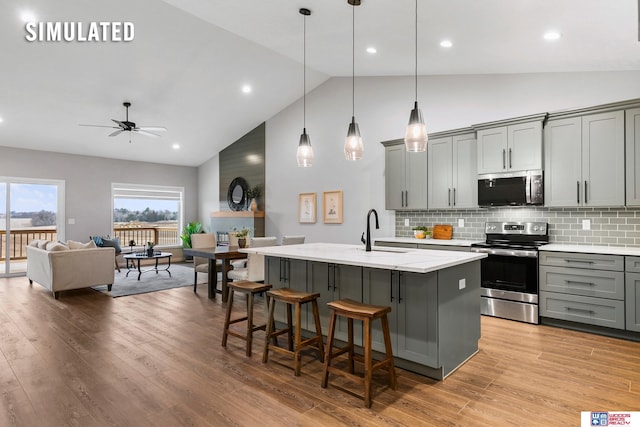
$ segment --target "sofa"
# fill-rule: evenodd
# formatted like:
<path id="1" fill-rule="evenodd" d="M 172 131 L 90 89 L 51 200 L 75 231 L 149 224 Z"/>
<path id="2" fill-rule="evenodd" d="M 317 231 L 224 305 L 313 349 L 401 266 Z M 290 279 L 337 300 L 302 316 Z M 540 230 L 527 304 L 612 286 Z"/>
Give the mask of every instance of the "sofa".
<path id="1" fill-rule="evenodd" d="M 112 247 L 98 248 L 93 241 L 86 243 L 70 241 L 66 243 L 54 242 L 43 240 L 34 240 L 27 245 L 27 277 L 30 283 L 36 282 L 51 291 L 55 299 L 58 299 L 60 291 L 103 285 L 107 285 L 110 292 L 114 279 L 114 265 L 115 249 Z"/>

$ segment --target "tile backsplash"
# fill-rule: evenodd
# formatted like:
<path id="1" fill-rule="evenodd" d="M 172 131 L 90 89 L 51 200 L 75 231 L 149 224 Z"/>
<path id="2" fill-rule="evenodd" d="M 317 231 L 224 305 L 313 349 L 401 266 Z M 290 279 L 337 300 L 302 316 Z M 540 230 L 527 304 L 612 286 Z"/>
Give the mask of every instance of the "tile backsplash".
<path id="1" fill-rule="evenodd" d="M 486 221 L 496 221 L 547 222 L 549 226 L 549 240 L 553 243 L 618 246 L 640 246 L 640 208 L 538 208 L 487 208 L 481 209 L 396 211 L 395 224 L 396 228 L 395 237 L 408 237 L 413 236 L 412 228 L 416 226 L 432 226 L 436 224 L 451 224 L 453 228 L 453 239 L 485 240 L 484 225 Z M 583 220 L 590 220 L 590 230 L 583 230 Z M 458 227 L 458 219 L 464 219 L 464 227 Z M 410 224 L 407 228 L 404 224 L 408 217 Z"/>

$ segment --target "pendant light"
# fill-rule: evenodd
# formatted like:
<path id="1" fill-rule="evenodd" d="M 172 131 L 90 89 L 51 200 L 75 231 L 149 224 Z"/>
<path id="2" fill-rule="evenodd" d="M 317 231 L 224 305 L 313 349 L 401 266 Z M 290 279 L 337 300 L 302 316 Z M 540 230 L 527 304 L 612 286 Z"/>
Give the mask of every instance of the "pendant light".
<path id="1" fill-rule="evenodd" d="M 364 148 L 358 125 L 355 121 L 355 7 L 361 4 L 360 0 L 347 0 L 350 5 L 352 5 L 352 122 L 349 124 L 347 136 L 345 140 L 344 151 L 347 160 L 358 160 L 362 158 Z"/>
<path id="2" fill-rule="evenodd" d="M 299 12 L 303 17 L 303 26 L 304 30 L 303 43 L 303 116 L 303 133 L 301 134 L 297 152 L 297 163 L 299 167 L 311 167 L 313 160 L 313 150 L 309 136 L 306 131 L 306 17 L 310 15 L 311 11 L 305 8 L 300 8 Z"/>
<path id="3" fill-rule="evenodd" d="M 418 79 L 418 4 L 418 0 L 415 0 L 415 100 L 414 107 L 411 111 L 409 121 L 405 135 L 405 144 L 407 152 L 424 152 L 427 148 L 428 136 L 421 111 L 418 107 L 417 95 Z"/>

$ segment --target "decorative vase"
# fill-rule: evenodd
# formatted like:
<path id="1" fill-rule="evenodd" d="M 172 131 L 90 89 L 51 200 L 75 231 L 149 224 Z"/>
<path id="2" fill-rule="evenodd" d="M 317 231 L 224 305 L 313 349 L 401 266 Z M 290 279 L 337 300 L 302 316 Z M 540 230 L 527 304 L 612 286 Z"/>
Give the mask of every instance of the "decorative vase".
<path id="1" fill-rule="evenodd" d="M 147 256 L 149 257 L 153 257 L 154 255 L 154 249 L 152 248 L 148 248 L 147 251 Z"/>
<path id="2" fill-rule="evenodd" d="M 250 211 L 253 212 L 257 212 L 258 208 L 257 203 L 255 198 L 254 197 L 251 201 L 250 206 Z"/>
<path id="3" fill-rule="evenodd" d="M 238 244 L 239 248 L 245 248 L 246 242 L 246 238 L 238 238 Z"/>

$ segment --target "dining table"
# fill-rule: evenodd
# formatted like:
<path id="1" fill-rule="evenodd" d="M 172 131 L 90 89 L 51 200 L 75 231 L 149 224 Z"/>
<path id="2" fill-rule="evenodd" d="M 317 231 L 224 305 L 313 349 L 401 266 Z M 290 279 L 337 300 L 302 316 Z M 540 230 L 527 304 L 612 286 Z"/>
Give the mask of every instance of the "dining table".
<path id="1" fill-rule="evenodd" d="M 183 252 L 185 256 L 192 256 L 206 258 L 208 259 L 208 277 L 207 281 L 208 287 L 208 298 L 215 300 L 217 288 L 217 277 L 216 260 L 222 260 L 222 281 L 221 285 L 222 301 L 226 303 L 228 298 L 228 278 L 227 274 L 231 267 L 231 260 L 246 259 L 248 254 L 238 252 L 239 246 L 218 246 L 207 248 L 184 248 Z"/>

